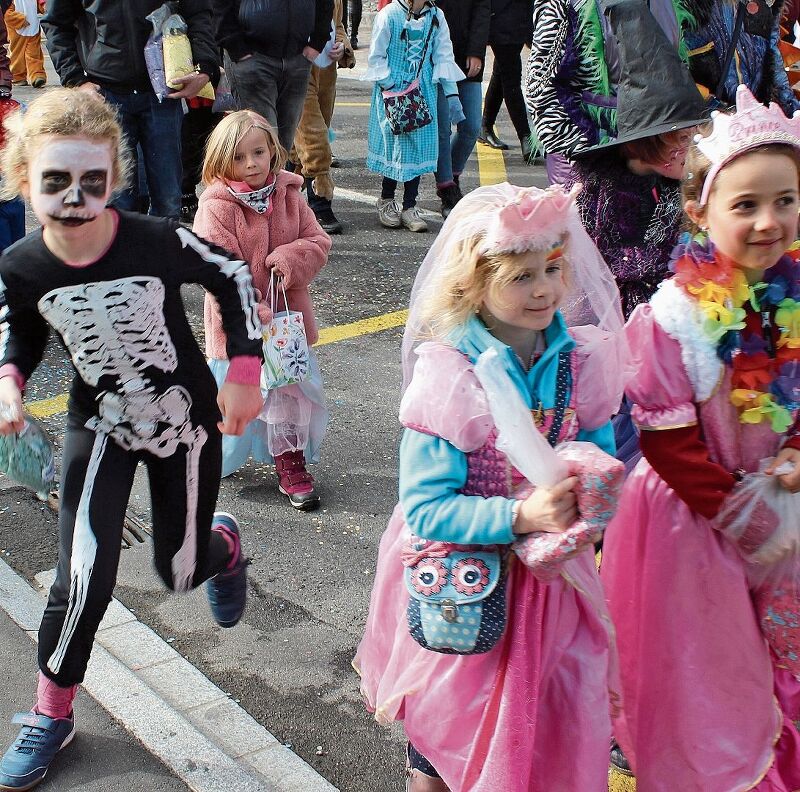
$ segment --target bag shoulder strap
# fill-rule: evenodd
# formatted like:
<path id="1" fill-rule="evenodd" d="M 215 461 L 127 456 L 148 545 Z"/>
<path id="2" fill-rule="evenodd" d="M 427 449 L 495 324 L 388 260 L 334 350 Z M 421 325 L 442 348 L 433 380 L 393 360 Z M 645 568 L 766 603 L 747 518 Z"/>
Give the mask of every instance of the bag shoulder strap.
<path id="1" fill-rule="evenodd" d="M 571 388 L 571 351 L 565 350 L 559 353 L 559 359 L 556 377 L 556 399 L 554 407 L 553 421 L 547 436 L 548 443 L 553 447 L 557 444 L 564 418 L 567 401 L 567 395 Z"/>
<path id="2" fill-rule="evenodd" d="M 735 53 L 738 43 L 743 25 L 746 6 L 744 0 L 738 0 L 735 21 L 730 41 L 722 65 L 722 69 L 719 82 L 716 88 L 715 96 L 719 99 L 722 94 L 730 65 Z"/>

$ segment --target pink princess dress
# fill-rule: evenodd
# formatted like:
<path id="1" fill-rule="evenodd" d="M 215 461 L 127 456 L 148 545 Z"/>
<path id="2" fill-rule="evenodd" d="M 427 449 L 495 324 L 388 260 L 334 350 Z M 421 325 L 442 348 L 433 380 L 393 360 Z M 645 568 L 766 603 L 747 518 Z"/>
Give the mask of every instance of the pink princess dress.
<path id="1" fill-rule="evenodd" d="M 613 645 L 613 628 L 608 617 L 591 547 L 563 564 L 559 575 L 547 583 L 540 580 L 513 553 L 509 553 L 506 629 L 497 644 L 485 654 L 459 655 L 437 653 L 424 648 L 410 636 L 405 609 L 410 598 L 403 582 L 403 557 L 412 536 L 399 503 L 382 538 L 365 634 L 353 663 L 361 678 L 361 691 L 379 723 L 403 720 L 408 740 L 431 762 L 452 792 L 606 792 L 612 705 L 618 702 Z M 443 438 L 467 456 L 467 477 L 462 494 L 512 498 L 531 489 L 495 445 L 496 432 L 484 393 L 468 360 L 462 352 L 446 344 L 433 342 L 420 345 L 413 380 L 402 401 L 400 418 L 405 427 Z M 576 439 L 585 410 L 604 411 L 597 402 L 580 404 L 580 378 L 577 383 L 572 389 L 558 441 Z M 547 410 L 541 432 L 550 428 Z M 573 372 L 578 355 L 572 351 Z"/>
<path id="2" fill-rule="evenodd" d="M 626 481 L 618 511 L 605 533 L 601 577 L 617 632 L 625 709 L 625 728 L 616 734 L 635 773 L 638 792 L 731 792 L 755 789 L 765 792 L 792 792 L 800 788 L 800 737 L 792 721 L 800 718 L 800 682 L 782 666 L 765 641 L 754 606 L 760 595 L 748 581 L 746 566 L 734 544 L 700 513 L 709 499 L 721 496 L 698 482 L 691 489 L 698 500 L 693 511 L 644 458 Z M 732 365 L 723 363 L 705 332 L 706 316 L 695 298 L 672 280 L 663 283 L 649 304 L 638 307 L 629 321 L 627 336 L 634 355 L 642 359 L 638 375 L 626 389 L 635 406 L 632 416 L 642 428 L 643 439 L 670 446 L 669 431 L 699 424 L 709 460 L 729 473 L 758 471 L 760 460 L 774 456 L 787 437 L 773 430 L 769 422 L 743 423 L 731 399 Z M 747 327 L 758 327 L 761 320 L 757 313 Z M 673 465 L 689 464 L 677 455 Z"/>

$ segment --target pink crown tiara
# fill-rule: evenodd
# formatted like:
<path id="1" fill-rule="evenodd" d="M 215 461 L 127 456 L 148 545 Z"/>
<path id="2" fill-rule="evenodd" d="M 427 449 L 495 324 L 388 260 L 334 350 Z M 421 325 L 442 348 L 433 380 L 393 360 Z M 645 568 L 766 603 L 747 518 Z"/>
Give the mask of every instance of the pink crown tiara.
<path id="1" fill-rule="evenodd" d="M 567 229 L 570 221 L 570 210 L 576 197 L 582 188 L 582 184 L 575 184 L 568 193 L 561 186 L 552 186 L 544 190 L 536 187 L 521 188 L 513 199 L 503 205 L 494 214 L 490 222 L 481 248 L 483 253 L 521 253 L 532 250 L 546 250 L 559 243 Z"/>
<path id="2" fill-rule="evenodd" d="M 699 150 L 713 163 L 704 181 L 700 199 L 701 207 L 707 203 L 713 181 L 723 167 L 733 159 L 753 148 L 767 144 L 785 144 L 800 149 L 800 111 L 796 111 L 791 118 L 787 118 L 778 105 L 772 102 L 767 108 L 757 100 L 745 85 L 739 85 L 736 94 L 736 111 L 732 115 L 716 112 L 712 112 L 713 130 L 707 137 L 695 136 L 695 142 Z"/>

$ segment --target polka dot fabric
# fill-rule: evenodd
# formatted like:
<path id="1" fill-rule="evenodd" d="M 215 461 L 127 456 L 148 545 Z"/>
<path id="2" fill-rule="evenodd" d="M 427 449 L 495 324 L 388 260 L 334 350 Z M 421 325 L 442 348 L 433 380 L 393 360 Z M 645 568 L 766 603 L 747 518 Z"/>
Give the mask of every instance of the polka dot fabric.
<path id="1" fill-rule="evenodd" d="M 473 551 L 459 547 L 443 558 L 423 558 L 405 571 L 406 586 L 410 595 L 407 613 L 409 632 L 420 645 L 432 651 L 448 654 L 479 654 L 487 652 L 496 645 L 503 633 L 506 621 L 505 562 L 501 551 Z M 431 579 L 443 567 L 447 573 L 435 581 Z"/>

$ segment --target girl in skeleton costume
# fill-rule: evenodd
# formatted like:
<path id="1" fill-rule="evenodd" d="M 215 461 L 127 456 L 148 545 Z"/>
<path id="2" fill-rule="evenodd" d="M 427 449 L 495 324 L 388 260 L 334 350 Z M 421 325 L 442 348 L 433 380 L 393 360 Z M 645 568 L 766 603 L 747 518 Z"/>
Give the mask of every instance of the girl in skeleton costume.
<path id="1" fill-rule="evenodd" d="M 221 432 L 239 433 L 260 410 L 260 329 L 248 265 L 169 220 L 145 217 L 105 207 L 113 192 L 124 187 L 128 161 L 120 146 L 120 129 L 112 110 L 97 98 L 76 90 L 58 89 L 33 101 L 24 116 L 18 114 L 7 121 L 8 141 L 2 158 L 6 193 L 27 196 L 42 227 L 4 252 L 0 267 L 0 433 L 20 430 L 24 386 L 43 356 L 51 325 L 71 356 L 74 367 L 63 453 L 58 567 L 39 632 L 39 688 L 34 711 L 14 717 L 23 729 L 0 763 L 0 789 L 27 789 L 42 779 L 55 753 L 73 737 L 72 700 L 85 672 L 95 633 L 111 598 L 119 559 L 123 521 L 137 462 L 145 462 L 150 478 L 156 570 L 169 588 L 182 592 L 208 580 L 209 602 L 220 626 L 234 626 L 244 609 L 247 564 L 241 553 L 236 520 L 214 511 L 220 477 Z M 221 306 L 232 364 L 219 394 L 183 310 L 179 289 L 183 283 L 199 283 L 215 295 Z"/>
<path id="2" fill-rule="evenodd" d="M 273 297 L 278 311 L 284 311 L 284 293 L 288 308 L 302 312 L 309 347 L 319 336 L 308 286 L 326 263 L 331 243 L 300 191 L 304 179 L 285 170 L 286 154 L 268 121 L 253 111 L 245 110 L 227 115 L 209 137 L 203 171 L 204 189 L 194 224 L 194 231 L 250 263 L 254 287 L 260 292 L 259 315 L 264 324 L 271 320 Z M 223 476 L 228 476 L 246 463 L 248 457 L 275 465 L 279 490 L 295 508 L 306 511 L 317 508 L 320 500 L 305 464 L 318 462 L 328 417 L 319 365 L 313 349 L 308 350 L 308 374 L 302 382 L 270 389 L 266 395 L 265 408 L 258 420 L 252 422 L 240 437 L 226 437 L 223 442 Z M 207 294 L 205 304 L 206 349 L 212 373 L 219 384 L 225 381 L 229 368 L 224 325 L 216 300 Z M 271 284 L 280 296 L 271 293 Z"/>

